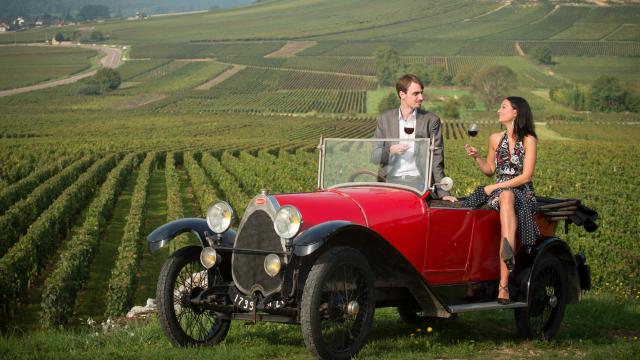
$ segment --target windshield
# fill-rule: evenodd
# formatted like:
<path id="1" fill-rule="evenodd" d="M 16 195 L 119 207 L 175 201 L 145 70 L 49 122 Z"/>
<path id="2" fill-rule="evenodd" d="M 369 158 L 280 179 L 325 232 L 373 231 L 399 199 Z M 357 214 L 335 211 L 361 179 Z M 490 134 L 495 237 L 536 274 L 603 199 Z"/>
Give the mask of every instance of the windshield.
<path id="1" fill-rule="evenodd" d="M 431 161 L 429 147 L 430 139 L 329 139 L 322 140 L 319 176 L 319 187 L 323 189 L 364 184 L 371 185 L 396 186 L 410 189 L 422 194 L 430 185 L 431 176 L 424 176 L 431 173 L 429 166 Z M 392 148 L 395 144 L 402 146 Z M 398 147 L 401 152 L 396 152 Z"/>

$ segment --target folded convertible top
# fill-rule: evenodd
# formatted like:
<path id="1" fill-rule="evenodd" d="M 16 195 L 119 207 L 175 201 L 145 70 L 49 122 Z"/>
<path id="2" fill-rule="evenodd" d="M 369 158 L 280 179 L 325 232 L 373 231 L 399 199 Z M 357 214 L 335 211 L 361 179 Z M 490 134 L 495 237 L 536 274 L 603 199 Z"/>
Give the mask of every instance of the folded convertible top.
<path id="1" fill-rule="evenodd" d="M 537 212 L 549 217 L 551 221 L 565 220 L 565 224 L 572 223 L 583 227 L 588 232 L 594 232 L 598 227 L 596 221 L 598 218 L 598 213 L 594 210 L 582 204 L 580 199 L 562 199 L 543 197 L 537 196 Z"/>

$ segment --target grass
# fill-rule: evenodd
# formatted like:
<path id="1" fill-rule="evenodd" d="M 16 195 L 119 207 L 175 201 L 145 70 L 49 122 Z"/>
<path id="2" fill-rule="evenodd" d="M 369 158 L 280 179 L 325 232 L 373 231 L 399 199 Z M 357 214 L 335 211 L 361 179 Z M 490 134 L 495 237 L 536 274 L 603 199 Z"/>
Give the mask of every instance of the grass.
<path id="1" fill-rule="evenodd" d="M 640 91 L 640 72 L 637 71 L 640 66 L 640 59 L 632 57 L 627 58 L 617 57 L 573 57 L 564 56 L 560 57 L 554 57 L 555 64 L 552 68 L 557 74 L 574 82 L 583 83 L 591 83 L 599 77 L 603 75 L 614 76 L 618 78 L 624 83 L 628 84 L 637 91 Z"/>
<path id="2" fill-rule="evenodd" d="M 378 309 L 368 342 L 356 359 L 426 359 L 449 358 L 495 359 L 521 357 L 547 359 L 562 357 L 570 359 L 631 358 L 640 351 L 640 332 L 637 325 L 640 320 L 640 303 L 632 300 L 622 300 L 603 295 L 589 294 L 579 304 L 569 305 L 557 338 L 549 342 L 522 340 L 517 336 L 512 314 L 510 310 L 461 314 L 457 320 L 441 320 L 429 322 L 419 327 L 407 325 L 401 322 L 394 309 Z M 224 359 L 311 359 L 304 345 L 299 326 L 268 323 L 245 325 L 238 321 L 232 323 L 231 330 L 224 342 L 217 346 L 185 349 L 171 347 L 155 320 L 122 320 L 105 331 L 100 325 L 83 325 L 70 330 L 37 331 L 0 338 L 0 352 L 8 358 L 17 359 L 33 358 L 35 348 L 39 358 L 47 359 L 66 358 L 71 359 L 91 357 L 96 359 L 119 358 L 152 358 L 175 359 L 193 358 Z"/>

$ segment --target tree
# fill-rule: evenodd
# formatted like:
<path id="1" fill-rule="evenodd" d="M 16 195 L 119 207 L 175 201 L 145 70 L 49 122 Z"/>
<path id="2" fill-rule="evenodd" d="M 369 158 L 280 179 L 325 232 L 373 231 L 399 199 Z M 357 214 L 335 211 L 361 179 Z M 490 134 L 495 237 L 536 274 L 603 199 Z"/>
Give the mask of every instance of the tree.
<path id="1" fill-rule="evenodd" d="M 89 40 L 93 42 L 98 42 L 103 41 L 106 39 L 104 35 L 99 31 L 95 30 L 91 32 L 89 36 Z"/>
<path id="2" fill-rule="evenodd" d="M 474 97 L 469 94 L 465 94 L 461 96 L 459 100 L 462 107 L 464 109 L 468 111 L 475 109 L 476 105 Z"/>
<path id="3" fill-rule="evenodd" d="M 503 98 L 507 96 L 509 91 L 515 87 L 517 82 L 516 74 L 508 67 L 503 65 L 486 65 L 479 70 L 473 78 L 471 86 L 474 92 L 485 104 L 488 109 L 495 108 Z"/>
<path id="4" fill-rule="evenodd" d="M 60 32 L 57 32 L 54 37 L 55 41 L 60 42 L 64 41 L 65 39 L 64 34 Z"/>
<path id="5" fill-rule="evenodd" d="M 630 97 L 630 92 L 622 87 L 619 80 L 614 77 L 605 75 L 600 77 L 594 81 L 591 88 L 590 105 L 591 110 L 595 111 L 612 112 L 626 111 L 627 98 Z"/>
<path id="6" fill-rule="evenodd" d="M 428 75 L 431 84 L 436 85 L 451 85 L 451 77 L 443 66 L 433 65 L 428 67 Z"/>
<path id="7" fill-rule="evenodd" d="M 477 68 L 469 64 L 463 64 L 456 73 L 453 79 L 452 78 L 453 83 L 462 86 L 470 86 L 473 77 L 477 69 Z"/>
<path id="8" fill-rule="evenodd" d="M 379 103 L 378 107 L 378 111 L 381 113 L 385 111 L 390 109 L 397 108 L 400 106 L 400 101 L 398 95 L 394 92 L 390 92 L 390 93 L 384 96 Z"/>
<path id="9" fill-rule="evenodd" d="M 107 90 L 114 90 L 118 88 L 121 83 L 121 77 L 118 71 L 110 68 L 102 68 L 96 72 L 94 77 L 102 89 Z"/>
<path id="10" fill-rule="evenodd" d="M 459 101 L 454 98 L 451 97 L 446 99 L 442 107 L 442 111 L 444 116 L 448 118 L 452 118 L 455 119 L 459 118 L 460 114 L 459 109 L 460 104 Z"/>
<path id="11" fill-rule="evenodd" d="M 94 20 L 99 19 L 106 19 L 110 18 L 109 11 L 109 7 L 102 5 L 85 5 L 78 11 L 77 18 L 82 21 Z"/>
<path id="12" fill-rule="evenodd" d="M 386 86 L 391 86 L 395 85 L 398 74 L 404 70 L 405 66 L 401 63 L 400 58 L 396 50 L 390 47 L 386 47 L 378 49 L 373 53 L 375 60 L 376 77 L 381 85 Z"/>
<path id="13" fill-rule="evenodd" d="M 422 81 L 425 86 L 430 84 L 431 82 L 429 72 L 429 68 L 426 64 L 422 63 L 414 63 L 410 65 L 409 65 L 407 69 L 407 72 L 416 76 Z"/>
<path id="14" fill-rule="evenodd" d="M 581 111 L 582 110 L 588 110 L 589 89 L 583 85 L 573 85 L 568 85 L 552 88 L 549 92 L 550 99 L 556 102 L 570 107 L 575 110 Z"/>
<path id="15" fill-rule="evenodd" d="M 552 57 L 552 53 L 550 48 L 545 46 L 541 46 L 533 49 L 531 53 L 532 58 L 538 62 L 542 64 L 550 65 L 553 64 Z"/>

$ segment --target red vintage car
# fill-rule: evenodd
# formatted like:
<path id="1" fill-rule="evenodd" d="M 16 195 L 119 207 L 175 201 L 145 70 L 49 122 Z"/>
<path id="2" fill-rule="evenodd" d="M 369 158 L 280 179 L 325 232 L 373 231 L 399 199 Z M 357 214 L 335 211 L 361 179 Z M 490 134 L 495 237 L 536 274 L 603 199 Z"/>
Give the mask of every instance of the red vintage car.
<path id="1" fill-rule="evenodd" d="M 567 304 L 579 302 L 581 291 L 589 288 L 590 278 L 584 255 L 574 254 L 566 243 L 554 235 L 559 220 L 584 226 L 589 231 L 596 230 L 596 213 L 580 204 L 579 200 L 539 198 L 538 221 L 542 234 L 535 247 L 526 251 L 519 248 L 509 283 L 511 303 L 503 306 L 496 301 L 498 286 L 500 225 L 498 211 L 469 208 L 435 198 L 435 187 L 451 187 L 450 178 L 434 185 L 429 176 L 414 176 L 392 181 L 379 174 L 380 167 L 394 164 L 380 164 L 380 150 L 397 141 L 407 141 L 416 158 L 419 174 L 430 174 L 432 147 L 429 139 L 322 139 L 320 146 L 318 190 L 310 193 L 269 194 L 266 190 L 251 200 L 237 229 L 233 231 L 233 209 L 223 200 L 212 204 L 205 219 L 180 219 L 157 228 L 147 238 L 152 251 L 166 245 L 176 236 L 189 230 L 197 235 L 202 245 L 181 248 L 169 257 L 160 274 L 157 286 L 157 300 L 160 323 L 170 341 L 177 346 L 218 343 L 225 338 L 232 320 L 278 322 L 300 324 L 307 349 L 319 359 L 342 359 L 354 356 L 365 343 L 373 321 L 375 308 L 396 306 L 403 321 L 417 324 L 433 317 L 446 318 L 461 312 L 514 308 L 517 327 L 522 336 L 549 339 L 558 331 Z"/>

